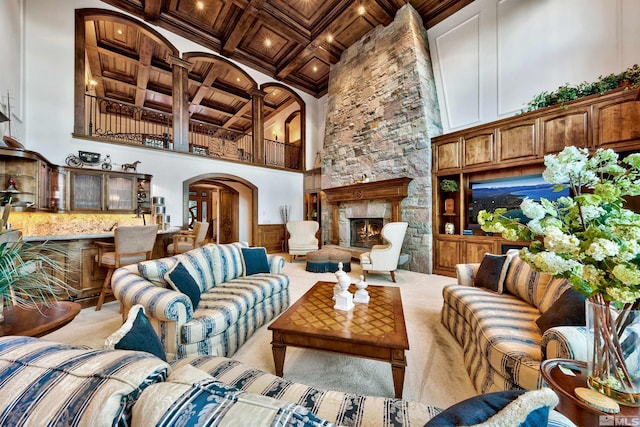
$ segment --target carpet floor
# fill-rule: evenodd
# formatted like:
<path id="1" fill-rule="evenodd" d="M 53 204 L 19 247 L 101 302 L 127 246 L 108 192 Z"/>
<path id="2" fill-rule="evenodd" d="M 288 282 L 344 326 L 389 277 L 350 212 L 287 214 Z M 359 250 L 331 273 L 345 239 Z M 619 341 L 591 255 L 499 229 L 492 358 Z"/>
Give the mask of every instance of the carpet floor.
<path id="1" fill-rule="evenodd" d="M 454 278 L 398 270 L 396 274 L 397 283 L 391 283 L 389 274 L 369 274 L 368 284 L 395 286 L 400 287 L 410 346 L 406 354 L 407 362 L 403 397 L 408 400 L 418 401 L 444 408 L 476 394 L 463 364 L 463 353 L 461 348 L 440 322 L 440 311 L 442 304 L 442 286 L 455 282 Z M 321 388 L 370 395 L 394 397 L 393 384 L 390 364 L 382 362 L 292 347 L 287 349 L 283 376 L 290 380 Z M 104 305 L 101 311 L 96 312 L 94 308 L 85 309 L 68 325 L 44 337 L 53 341 L 101 348 L 105 338 L 121 326 L 121 316 L 118 312 L 119 306 L 117 302 L 111 302 Z M 274 367 L 271 349 L 271 334 L 266 325 L 257 331 L 232 357 L 254 367 L 273 373 Z M 284 271 L 290 278 L 290 291 L 291 301 L 295 301 L 319 280 L 335 282 L 335 275 L 331 273 L 311 273 L 305 271 L 304 259 L 286 263 Z M 352 270 L 349 275 L 354 283 L 361 273 L 359 263 L 352 263 Z"/>

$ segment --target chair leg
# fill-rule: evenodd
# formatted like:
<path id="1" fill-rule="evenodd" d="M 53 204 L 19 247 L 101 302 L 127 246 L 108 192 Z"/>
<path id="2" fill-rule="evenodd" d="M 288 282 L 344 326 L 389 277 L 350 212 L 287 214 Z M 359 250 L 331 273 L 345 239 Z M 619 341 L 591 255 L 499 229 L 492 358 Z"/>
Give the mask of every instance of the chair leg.
<path id="1" fill-rule="evenodd" d="M 109 268 L 107 275 L 104 280 L 102 289 L 96 306 L 96 311 L 100 311 L 105 299 L 107 292 L 111 293 L 111 278 L 114 271 L 114 268 Z"/>
<path id="2" fill-rule="evenodd" d="M 390 271 L 392 282 L 394 282 L 395 284 L 396 280 L 395 275 L 395 271 Z"/>

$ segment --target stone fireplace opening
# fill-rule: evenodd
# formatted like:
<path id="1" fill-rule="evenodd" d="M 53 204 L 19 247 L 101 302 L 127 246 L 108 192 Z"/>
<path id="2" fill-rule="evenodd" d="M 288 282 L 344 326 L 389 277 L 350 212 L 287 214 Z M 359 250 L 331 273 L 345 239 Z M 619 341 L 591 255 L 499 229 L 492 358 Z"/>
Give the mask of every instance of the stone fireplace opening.
<path id="1" fill-rule="evenodd" d="M 381 234 L 384 223 L 384 218 L 350 218 L 350 246 L 355 247 L 370 248 L 375 245 L 384 243 Z"/>

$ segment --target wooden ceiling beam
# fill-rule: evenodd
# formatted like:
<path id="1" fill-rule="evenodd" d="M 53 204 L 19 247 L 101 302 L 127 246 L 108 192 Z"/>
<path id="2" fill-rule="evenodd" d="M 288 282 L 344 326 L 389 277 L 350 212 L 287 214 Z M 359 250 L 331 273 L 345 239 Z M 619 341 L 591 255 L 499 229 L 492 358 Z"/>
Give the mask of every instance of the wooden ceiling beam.
<path id="1" fill-rule="evenodd" d="M 135 106 L 144 106 L 151 65 L 153 50 L 153 41 L 148 37 L 143 34 L 140 34 L 141 39 L 139 55 L 140 59 L 139 62 L 137 78 L 137 89 L 135 101 Z"/>
<path id="2" fill-rule="evenodd" d="M 164 1 L 162 0 L 144 0 L 144 7 L 143 16 L 145 21 L 150 22 L 155 22 L 159 19 L 162 8 Z"/>
<path id="3" fill-rule="evenodd" d="M 226 56 L 233 57 L 233 54 L 242 39 L 249 29 L 263 4 L 264 0 L 251 0 L 244 10 L 240 18 L 234 27 L 232 32 L 225 42 L 222 45 L 221 53 Z"/>
<path id="4" fill-rule="evenodd" d="M 214 83 L 218 76 L 218 68 L 215 63 L 211 63 L 211 66 L 195 94 L 193 98 L 189 107 L 190 114 L 193 114 L 193 106 L 199 105 L 206 94 L 210 93 L 210 86 Z"/>

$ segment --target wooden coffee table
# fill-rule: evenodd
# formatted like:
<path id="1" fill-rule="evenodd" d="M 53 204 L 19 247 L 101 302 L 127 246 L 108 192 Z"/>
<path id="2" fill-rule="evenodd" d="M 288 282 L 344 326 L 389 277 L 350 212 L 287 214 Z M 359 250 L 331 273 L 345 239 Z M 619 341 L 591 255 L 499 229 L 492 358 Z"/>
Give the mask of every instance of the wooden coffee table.
<path id="1" fill-rule="evenodd" d="M 367 290 L 371 298 L 368 304 L 355 303 L 355 308 L 349 312 L 334 309 L 333 290 L 335 283 L 327 282 L 317 282 L 313 287 L 279 317 L 268 327 L 273 333 L 272 346 L 276 375 L 282 376 L 286 350 L 287 346 L 300 347 L 389 362 L 391 367 L 394 384 L 395 398 L 402 398 L 406 363 L 405 353 L 409 346 L 399 287 L 379 286 L 368 285 Z M 349 291 L 354 292 L 356 288 L 352 285 Z"/>
<path id="2" fill-rule="evenodd" d="M 47 306 L 42 304 L 39 311 L 37 308 L 30 309 L 14 306 L 4 309 L 4 321 L 0 322 L 0 336 L 16 335 L 25 336 L 40 337 L 56 330 L 67 324 L 77 316 L 81 309 L 81 305 L 77 303 L 68 301 L 59 301 Z"/>

